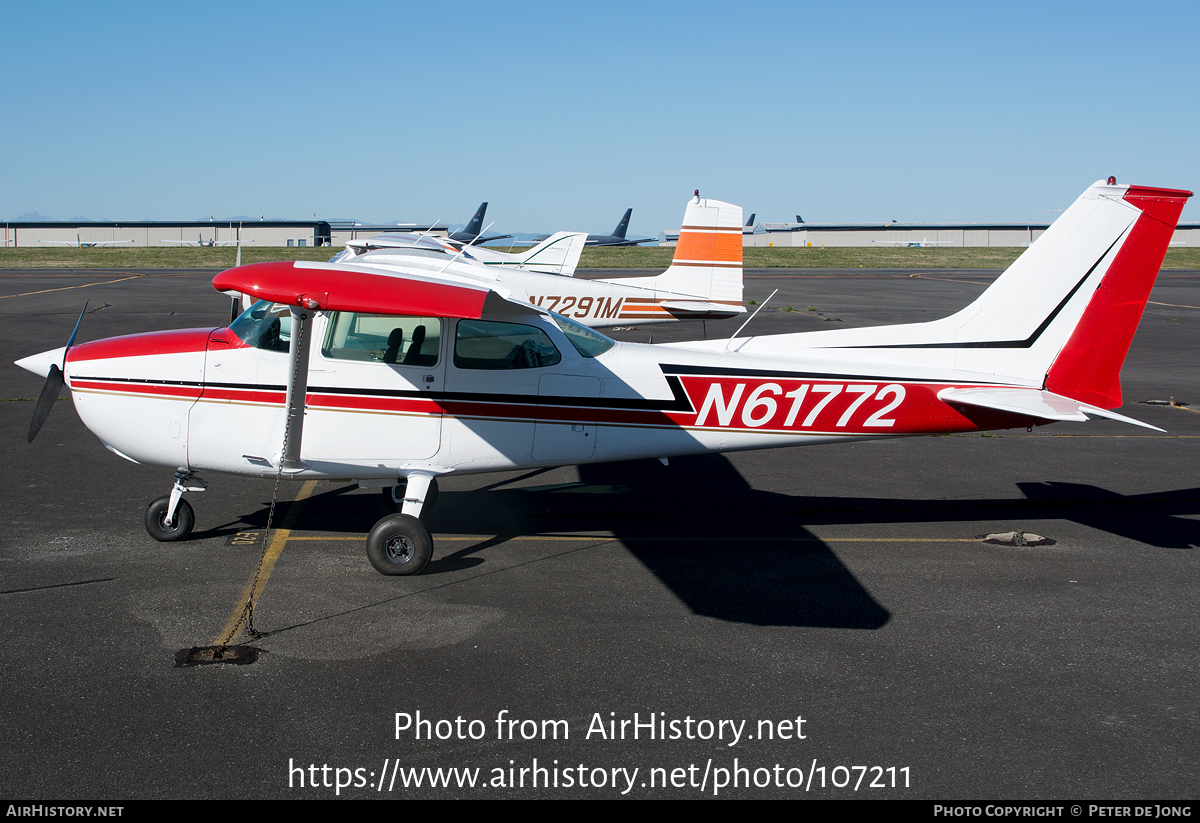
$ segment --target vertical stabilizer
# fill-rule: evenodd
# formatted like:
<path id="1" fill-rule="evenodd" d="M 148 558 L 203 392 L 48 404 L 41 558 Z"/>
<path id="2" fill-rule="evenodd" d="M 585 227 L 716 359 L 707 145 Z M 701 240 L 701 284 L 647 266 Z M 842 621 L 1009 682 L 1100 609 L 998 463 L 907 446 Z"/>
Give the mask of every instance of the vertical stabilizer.
<path id="1" fill-rule="evenodd" d="M 710 199 L 702 199 L 697 195 L 688 203 L 671 266 L 661 275 L 644 278 L 622 278 L 619 283 L 654 289 L 659 297 L 688 296 L 707 302 L 720 303 L 733 307 L 736 312 L 742 312 L 742 207 Z"/>
<path id="2" fill-rule="evenodd" d="M 1120 371 L 1185 203 L 1192 193 L 1178 190 L 1130 186 L 1121 199 L 1141 212 L 1117 252 L 1068 339 L 1046 375 L 1045 387 L 1050 391 L 1106 409 L 1122 406 Z"/>
<path id="3" fill-rule="evenodd" d="M 628 226 L 631 218 L 632 208 L 628 208 L 612 233 L 613 236 L 623 239 L 625 239 Z"/>
<path id="4" fill-rule="evenodd" d="M 948 369 L 1019 386 L 1035 388 L 1101 409 L 1121 406 L 1119 373 L 1189 191 L 1117 185 L 1113 178 L 1091 185 L 976 301 L 949 317 L 922 323 L 825 331 L 747 339 L 737 350 L 747 354 L 788 355 L 802 339 L 804 348 L 867 363 L 914 370 L 927 368 Z"/>

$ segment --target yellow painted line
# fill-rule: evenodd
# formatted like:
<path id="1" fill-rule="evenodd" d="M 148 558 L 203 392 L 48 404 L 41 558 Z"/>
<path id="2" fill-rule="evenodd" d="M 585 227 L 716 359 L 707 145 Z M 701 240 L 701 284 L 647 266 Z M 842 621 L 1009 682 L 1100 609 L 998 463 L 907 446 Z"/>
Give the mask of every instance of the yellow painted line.
<path id="1" fill-rule="evenodd" d="M 1175 304 L 1165 303 L 1154 301 L 1147 301 L 1149 304 L 1162 306 L 1175 307 L 1179 307 L 1193 309 L 1200 309 L 1200 307 L 1180 304 Z"/>
<path id="2" fill-rule="evenodd" d="M 219 645 L 233 641 L 233 633 L 239 629 L 247 601 L 256 604 L 263 591 L 277 561 L 290 537 L 290 532 L 303 506 L 303 502 L 313 493 L 317 484 L 317 480 L 309 480 L 304 483 L 280 525 L 273 533 L 272 539 L 262 559 L 257 575 L 248 582 L 236 604 L 233 613 L 224 628 L 211 645 Z"/>
<path id="3" fill-rule="evenodd" d="M 979 432 L 971 432 L 969 433 L 957 433 L 946 435 L 932 435 L 936 436 L 946 436 L 959 438 L 988 437 L 999 439 L 1039 439 L 1043 437 L 1054 438 L 1104 439 L 1200 439 L 1200 435 L 1172 435 L 1168 434 L 1126 435 L 1097 435 L 1054 433 L 1037 433 L 1011 434 Z"/>
<path id="4" fill-rule="evenodd" d="M 140 274 L 109 281 L 105 281 L 93 283 L 81 284 L 72 286 L 49 289 L 26 293 L 6 295 L 0 296 L 0 300 L 12 297 L 27 296 L 63 290 L 67 290 L 83 288 L 126 281 L 126 280 L 144 277 L 146 275 Z"/>
<path id="5" fill-rule="evenodd" d="M 861 538 L 783 537 L 677 537 L 631 536 L 621 537 L 612 535 L 544 536 L 520 536 L 509 539 L 513 540 L 549 542 L 554 541 L 572 542 L 591 541 L 618 542 L 641 541 L 668 542 L 775 542 L 796 543 L 866 542 L 877 543 L 948 543 L 979 542 L 973 538 L 937 538 L 865 537 Z M 364 541 L 367 534 L 349 536 L 295 536 L 287 538 L 292 541 Z M 499 535 L 455 536 L 434 535 L 437 541 L 453 542 L 486 541 L 493 539 Z"/>

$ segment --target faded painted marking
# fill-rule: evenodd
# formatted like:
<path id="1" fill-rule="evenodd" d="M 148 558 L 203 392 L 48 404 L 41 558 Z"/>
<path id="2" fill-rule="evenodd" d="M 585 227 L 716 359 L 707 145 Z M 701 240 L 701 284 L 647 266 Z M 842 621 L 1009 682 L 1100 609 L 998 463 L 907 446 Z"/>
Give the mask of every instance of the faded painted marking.
<path id="1" fill-rule="evenodd" d="M 214 646 L 230 643 L 235 639 L 232 635 L 239 628 L 246 603 L 256 604 L 266 586 L 275 564 L 289 539 L 291 530 L 303 507 L 303 502 L 313 493 L 317 484 L 317 480 L 309 480 L 304 483 L 296 497 L 292 502 L 279 528 L 275 529 L 256 576 L 247 583 L 235 605 L 234 611 L 221 632 L 212 642 Z"/>
<path id="2" fill-rule="evenodd" d="M 143 274 L 139 274 L 121 278 L 114 280 L 97 282 L 42 290 L 33 292 L 7 295 L 0 296 L 0 300 L 13 297 L 28 296 L 64 290 L 71 290 L 126 281 L 127 280 L 145 277 Z"/>
<path id="3" fill-rule="evenodd" d="M 250 530 L 235 533 L 226 539 L 226 546 L 257 547 L 262 545 L 263 532 L 259 530 Z"/>

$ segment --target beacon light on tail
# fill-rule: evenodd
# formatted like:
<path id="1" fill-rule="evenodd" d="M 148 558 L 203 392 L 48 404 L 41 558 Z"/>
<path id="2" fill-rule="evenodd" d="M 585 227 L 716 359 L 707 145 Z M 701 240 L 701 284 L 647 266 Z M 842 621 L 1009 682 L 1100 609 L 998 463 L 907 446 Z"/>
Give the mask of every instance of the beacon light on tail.
<path id="1" fill-rule="evenodd" d="M 423 247 L 420 254 L 353 255 L 331 264 L 277 263 L 239 267 L 217 275 L 214 286 L 259 300 L 227 327 L 127 336 L 66 347 L 18 362 L 43 375 L 58 361 L 81 419 L 116 455 L 176 471 L 172 493 L 150 504 L 146 529 L 159 541 L 186 538 L 194 518 L 182 495 L 205 487 L 198 474 L 223 472 L 272 478 L 341 480 L 381 489 L 395 513 L 376 523 L 367 540 L 368 558 L 384 574 L 418 573 L 432 556 L 433 540 L 419 518 L 431 504 L 441 475 L 1018 427 L 1102 417 L 1143 425 L 1112 410 L 1121 404 L 1119 373 L 1188 191 L 1117 185 L 1112 181 L 1094 184 L 972 304 L 949 317 L 924 323 L 659 345 L 617 343 L 589 327 L 611 308 L 612 293 L 564 292 L 551 301 L 527 287 L 526 272 L 488 274 Z M 740 208 L 697 197 L 690 201 L 675 259 L 667 273 L 641 282 L 645 312 L 686 313 L 678 304 L 741 307 Z M 570 284 L 575 278 L 539 275 Z"/>

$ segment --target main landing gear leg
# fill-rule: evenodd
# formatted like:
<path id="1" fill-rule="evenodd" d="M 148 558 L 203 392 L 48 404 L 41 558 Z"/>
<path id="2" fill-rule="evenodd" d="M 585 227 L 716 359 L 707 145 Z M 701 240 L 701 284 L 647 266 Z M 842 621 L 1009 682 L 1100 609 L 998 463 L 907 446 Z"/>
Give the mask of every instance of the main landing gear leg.
<path id="1" fill-rule="evenodd" d="M 367 555 L 373 567 L 383 575 L 410 575 L 420 573 L 431 559 L 433 551 L 432 537 L 418 518 L 433 503 L 437 493 L 436 479 L 430 475 L 414 474 L 409 476 L 404 487 L 401 513 L 389 515 L 378 521 L 369 534 L 367 544 Z M 388 499 L 395 500 L 396 495 L 393 489 L 384 489 Z"/>
<path id="2" fill-rule="evenodd" d="M 206 482 L 193 476 L 190 472 L 180 470 L 175 472 L 175 481 L 170 495 L 158 498 L 148 505 L 144 520 L 147 531 L 151 537 L 160 542 L 170 542 L 184 539 L 189 535 L 194 525 L 194 511 L 190 505 L 183 497 L 184 492 L 202 492 L 206 490 Z"/>
<path id="3" fill-rule="evenodd" d="M 396 513 L 403 513 L 408 496 L 408 479 L 406 478 L 396 485 L 382 489 L 385 505 L 392 511 Z M 438 495 L 438 485 L 435 477 L 431 477 L 420 511 L 420 515 L 426 515 L 434 508 Z"/>

